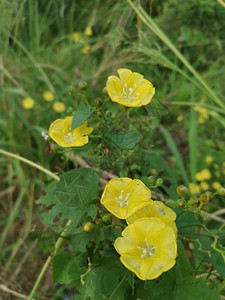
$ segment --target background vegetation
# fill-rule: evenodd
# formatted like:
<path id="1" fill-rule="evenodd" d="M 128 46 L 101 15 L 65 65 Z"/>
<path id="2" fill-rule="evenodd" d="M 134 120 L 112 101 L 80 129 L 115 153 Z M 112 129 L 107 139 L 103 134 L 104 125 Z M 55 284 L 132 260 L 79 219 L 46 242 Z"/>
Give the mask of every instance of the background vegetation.
<path id="1" fill-rule="evenodd" d="M 80 165 L 84 166 L 84 162 L 102 170 L 113 170 L 112 174 L 147 180 L 148 176 L 162 177 L 165 183 L 159 190 L 168 198 L 177 199 L 176 190 L 177 184 L 196 183 L 201 190 L 200 181 L 196 180 L 196 173 L 208 168 L 212 177 L 206 181 L 209 190 L 214 191 L 225 184 L 225 118 L 224 86 L 225 78 L 224 56 L 225 8 L 222 1 L 199 0 L 182 1 L 178 0 L 169 0 L 141 1 L 141 8 L 130 1 L 117 1 L 29 0 L 0 0 L 0 7 L 0 148 L 28 159 L 55 173 L 61 174 Z M 2 299 L 14 299 L 11 292 L 2 291 L 2 286 L 28 296 L 41 269 L 58 236 L 41 222 L 39 214 L 41 209 L 35 202 L 44 192 L 44 186 L 50 182 L 51 178 L 43 172 L 24 163 L 0 153 L 0 231 L 0 263 Z M 79 91 L 79 84 L 85 80 L 88 85 L 85 95 L 90 105 L 95 106 L 97 97 L 105 98 L 101 91 L 104 87 L 108 76 L 115 73 L 119 67 L 126 67 L 142 74 L 156 86 L 156 94 L 150 105 L 134 110 L 126 116 L 123 128 L 116 119 L 116 114 L 123 115 L 126 111 L 114 103 L 106 102 L 104 109 L 105 118 L 114 120 L 114 128 L 117 133 L 125 133 L 131 131 L 137 134 L 141 132 L 142 137 L 134 149 L 125 148 L 116 148 L 97 138 L 93 138 L 91 143 L 83 148 L 73 151 L 73 156 L 58 150 L 50 152 L 42 133 L 47 134 L 49 125 L 56 119 L 73 113 L 84 101 Z M 73 299 L 74 288 L 53 283 L 51 271 L 49 268 L 41 285 L 39 296 L 45 299 Z M 218 197 L 206 205 L 203 210 L 211 217 L 208 224 L 213 233 L 224 220 L 224 198 Z M 224 296 L 224 270 L 220 271 L 209 261 L 196 272 L 196 276 L 205 272 L 209 287 L 216 288 Z M 190 243 L 186 242 L 185 247 L 192 264 L 197 268 L 202 258 L 194 255 Z M 100 115 L 89 118 L 89 124 L 100 132 L 105 126 Z M 34 107 L 28 110 L 24 108 L 22 100 L 31 96 L 34 100 Z M 53 110 L 53 104 L 59 101 L 65 103 L 66 111 L 60 113 Z M 54 94 L 54 100 L 50 102 L 43 99 L 43 93 L 46 89 Z M 89 26 L 92 30 L 91 35 L 86 35 L 85 30 Z M 105 131 L 106 141 L 111 132 Z M 74 36 L 74 32 L 79 34 L 78 41 Z M 220 233 L 225 234 L 224 227 Z"/>

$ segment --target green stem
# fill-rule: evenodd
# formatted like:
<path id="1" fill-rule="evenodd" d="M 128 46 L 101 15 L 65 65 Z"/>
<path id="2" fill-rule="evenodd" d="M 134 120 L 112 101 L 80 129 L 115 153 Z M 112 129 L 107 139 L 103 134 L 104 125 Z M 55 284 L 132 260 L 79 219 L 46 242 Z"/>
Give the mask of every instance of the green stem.
<path id="1" fill-rule="evenodd" d="M 47 174 L 56 180 L 59 181 L 60 179 L 57 175 L 41 166 L 27 159 L 15 154 L 13 154 L 7 151 L 0 149 L 0 153 L 7 156 L 14 158 L 16 158 L 18 160 L 22 161 L 31 166 Z"/>
<path id="2" fill-rule="evenodd" d="M 37 279 L 29 296 L 28 300 L 32 300 L 35 293 L 46 271 L 51 262 L 52 259 L 51 256 L 49 256 L 46 261 Z M 55 245 L 54 254 L 55 255 L 56 255 L 63 244 L 65 240 L 65 238 L 68 234 L 67 232 L 69 229 L 72 223 L 72 221 L 70 220 L 68 220 L 65 230 L 63 231 L 61 235 L 58 239 Z"/>

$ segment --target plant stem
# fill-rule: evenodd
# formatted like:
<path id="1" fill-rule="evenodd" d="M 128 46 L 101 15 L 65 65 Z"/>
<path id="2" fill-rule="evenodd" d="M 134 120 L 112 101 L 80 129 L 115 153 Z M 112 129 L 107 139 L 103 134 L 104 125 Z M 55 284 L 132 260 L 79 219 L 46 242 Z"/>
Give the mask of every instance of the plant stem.
<path id="1" fill-rule="evenodd" d="M 18 160 L 22 161 L 35 168 L 38 169 L 43 172 L 47 174 L 56 180 L 59 181 L 60 179 L 57 175 L 41 166 L 27 159 L 15 154 L 9 152 L 4 150 L 0 149 L 0 154 L 2 154 L 10 157 L 15 158 Z"/>
<path id="2" fill-rule="evenodd" d="M 46 271 L 52 260 L 52 258 L 53 257 L 49 256 L 46 261 L 37 279 L 29 296 L 28 300 L 32 300 L 33 297 L 44 275 Z M 61 235 L 56 242 L 54 251 L 54 255 L 56 255 L 63 244 L 65 240 L 65 238 L 68 234 L 67 232 L 69 229 L 73 221 L 69 220 L 68 219 L 65 230 L 63 231 Z"/>

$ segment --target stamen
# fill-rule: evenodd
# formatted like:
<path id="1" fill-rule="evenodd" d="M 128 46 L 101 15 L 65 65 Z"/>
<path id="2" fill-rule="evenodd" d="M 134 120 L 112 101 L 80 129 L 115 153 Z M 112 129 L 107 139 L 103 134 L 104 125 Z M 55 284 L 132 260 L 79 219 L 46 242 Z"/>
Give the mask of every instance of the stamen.
<path id="1" fill-rule="evenodd" d="M 129 205 L 129 201 L 128 196 L 129 198 L 129 193 L 126 194 L 126 196 L 122 194 L 123 192 L 122 190 L 121 193 L 118 197 L 115 197 L 115 199 L 119 207 L 123 208 L 128 206 Z"/>
<path id="2" fill-rule="evenodd" d="M 150 245 L 148 242 L 147 238 L 145 239 L 145 243 L 144 247 L 137 247 L 138 249 L 142 251 L 141 258 L 148 258 L 154 255 L 157 249 L 158 248 L 154 245 Z"/>
<path id="3" fill-rule="evenodd" d="M 74 142 L 76 138 L 76 134 L 74 133 L 69 132 L 69 133 L 66 134 L 68 135 L 64 135 L 63 138 L 66 143 L 73 143 Z"/>

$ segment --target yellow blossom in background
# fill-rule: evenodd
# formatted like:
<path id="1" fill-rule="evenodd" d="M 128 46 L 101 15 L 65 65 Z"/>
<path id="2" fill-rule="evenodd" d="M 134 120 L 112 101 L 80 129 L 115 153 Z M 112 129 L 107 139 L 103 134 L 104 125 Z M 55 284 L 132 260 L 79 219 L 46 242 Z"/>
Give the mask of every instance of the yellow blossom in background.
<path id="1" fill-rule="evenodd" d="M 165 225 L 163 221 L 157 218 L 143 218 L 135 221 L 134 223 L 127 226 L 122 233 L 122 237 L 117 238 L 114 244 L 116 251 L 121 255 L 120 260 L 126 268 L 133 272 L 142 280 L 151 280 L 160 276 L 164 272 L 169 270 L 174 266 L 177 253 L 177 246 L 175 234 L 171 228 Z"/>
<path id="2" fill-rule="evenodd" d="M 200 187 L 202 191 L 206 191 L 209 190 L 209 184 L 207 182 L 203 181 L 200 183 Z"/>
<path id="3" fill-rule="evenodd" d="M 155 169 L 150 169 L 150 173 L 154 175 L 155 174 L 157 173 L 157 170 Z"/>
<path id="4" fill-rule="evenodd" d="M 177 228 L 175 222 L 174 222 L 176 218 L 176 214 L 175 212 L 160 201 L 150 201 L 152 202 L 148 205 L 142 208 L 136 212 L 126 219 L 127 223 L 129 224 L 134 223 L 137 219 L 154 217 L 161 219 L 166 225 L 172 228 L 176 236 L 177 232 Z"/>
<path id="5" fill-rule="evenodd" d="M 27 110 L 32 109 L 34 107 L 34 103 L 35 103 L 33 98 L 29 97 L 25 98 L 24 98 L 22 102 L 23 107 Z"/>
<path id="6" fill-rule="evenodd" d="M 144 184 L 144 183 L 137 179 L 133 180 L 129 178 L 124 177 L 120 178 L 111 179 L 107 185 L 106 185 L 100 201 L 107 209 L 109 211 L 117 217 L 121 219 L 125 219 L 129 217 L 138 210 L 152 202 L 151 201 L 151 192 Z"/>
<path id="7" fill-rule="evenodd" d="M 93 34 L 92 28 L 89 26 L 88 25 L 85 29 L 84 34 L 87 36 L 92 36 Z"/>
<path id="8" fill-rule="evenodd" d="M 215 169 L 219 169 L 219 165 L 215 163 L 214 165 L 213 163 L 213 166 Z"/>
<path id="9" fill-rule="evenodd" d="M 133 72 L 127 69 L 119 69 L 117 71 L 120 77 L 114 76 L 110 76 L 107 81 L 106 88 L 107 86 L 107 91 L 112 101 L 116 102 L 124 106 L 131 107 L 139 107 L 143 105 L 147 105 L 152 99 L 155 93 L 155 89 L 152 84 L 152 83 L 145 79 L 144 79 L 143 75 L 139 74 L 140 73 Z"/>
<path id="10" fill-rule="evenodd" d="M 205 158 L 205 162 L 209 165 L 212 163 L 213 159 L 213 157 L 211 156 L 206 156 Z"/>
<path id="11" fill-rule="evenodd" d="M 205 119 L 201 117 L 199 117 L 197 121 L 198 124 L 204 124 L 205 123 Z"/>
<path id="12" fill-rule="evenodd" d="M 64 112 L 66 108 L 64 103 L 62 102 L 55 102 L 53 105 L 53 110 L 59 113 Z"/>
<path id="13" fill-rule="evenodd" d="M 218 178 L 220 178 L 220 172 L 219 171 L 215 171 L 215 176 Z"/>
<path id="14" fill-rule="evenodd" d="M 54 94 L 50 91 L 44 91 L 42 95 L 42 96 L 45 101 L 51 102 L 54 98 Z"/>
<path id="15" fill-rule="evenodd" d="M 203 169 L 203 170 L 197 173 L 196 173 L 195 177 L 197 181 L 201 181 L 208 180 L 211 178 L 211 174 L 209 170 L 207 169 Z"/>
<path id="16" fill-rule="evenodd" d="M 64 119 L 58 119 L 56 120 L 50 125 L 49 130 L 49 135 L 56 143 L 62 147 L 80 147 L 88 143 L 89 139 L 88 138 L 88 134 L 90 134 L 93 130 L 93 128 L 88 128 L 87 125 L 87 121 L 83 123 L 83 124 L 71 131 L 71 127 L 73 118 L 73 116 L 69 116 Z"/>
<path id="17" fill-rule="evenodd" d="M 218 182 L 216 181 L 212 183 L 212 187 L 216 190 L 219 190 L 217 189 L 221 188 L 222 185 Z"/>
<path id="18" fill-rule="evenodd" d="M 192 194 L 199 194 L 201 190 L 200 191 L 200 186 L 194 183 L 189 183 L 189 187 L 191 195 Z"/>
<path id="19" fill-rule="evenodd" d="M 83 47 L 81 51 L 83 54 L 86 54 L 90 51 L 91 47 L 90 45 L 87 45 Z"/>
<path id="20" fill-rule="evenodd" d="M 176 122 L 180 122 L 184 120 L 184 119 L 183 115 L 179 115 L 176 120 L 178 121 Z"/>
<path id="21" fill-rule="evenodd" d="M 74 32 L 73 35 L 73 41 L 76 42 L 80 42 L 80 40 L 81 38 L 79 33 L 78 32 Z"/>

